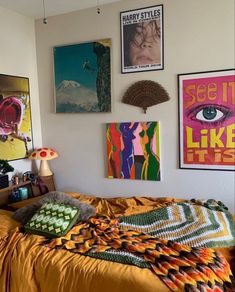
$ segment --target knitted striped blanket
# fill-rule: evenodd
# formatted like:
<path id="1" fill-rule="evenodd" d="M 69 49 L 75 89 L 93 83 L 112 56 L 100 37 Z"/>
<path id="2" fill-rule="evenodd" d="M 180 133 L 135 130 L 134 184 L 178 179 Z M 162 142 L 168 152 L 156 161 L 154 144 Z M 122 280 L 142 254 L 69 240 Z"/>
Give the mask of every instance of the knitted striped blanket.
<path id="1" fill-rule="evenodd" d="M 194 248 L 171 241 L 162 239 L 158 239 L 146 234 L 137 231 L 127 230 L 121 230 L 117 219 L 112 220 L 106 217 L 94 217 L 83 223 L 74 226 L 65 236 L 58 238 L 45 241 L 44 244 L 51 248 L 64 249 L 77 253 L 111 261 L 135 265 L 144 268 L 149 268 L 173 291 L 191 291 L 212 292 L 233 291 L 234 281 L 229 265 L 222 255 L 209 248 Z"/>
<path id="2" fill-rule="evenodd" d="M 219 211 L 201 205 L 186 203 L 176 203 L 167 207 L 141 214 L 123 217 L 120 218 L 120 225 L 124 229 L 128 229 L 137 230 L 151 235 L 154 237 L 162 238 L 175 241 L 184 244 L 195 247 L 218 247 L 235 246 L 235 229 L 232 216 L 227 210 Z"/>

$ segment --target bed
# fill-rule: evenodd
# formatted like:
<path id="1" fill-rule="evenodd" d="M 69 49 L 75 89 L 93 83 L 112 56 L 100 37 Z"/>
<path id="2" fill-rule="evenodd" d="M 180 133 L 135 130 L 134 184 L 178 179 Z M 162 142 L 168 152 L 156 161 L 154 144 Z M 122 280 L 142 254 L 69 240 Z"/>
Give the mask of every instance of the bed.
<path id="1" fill-rule="evenodd" d="M 141 268 L 135 265 L 125 264 L 118 262 L 113 262 L 76 253 L 63 249 L 56 249 L 48 247 L 45 243 L 45 237 L 31 234 L 26 234 L 21 231 L 19 223 L 12 219 L 12 212 L 1 209 L 0 214 L 0 282 L 1 292 L 64 292 L 62 291 L 71 292 L 77 291 L 86 292 L 123 292 L 127 291 L 138 292 L 164 292 L 173 291 L 161 279 L 148 268 Z M 123 216 L 136 216 L 165 208 L 174 204 L 185 202 L 186 201 L 173 198 L 149 198 L 145 197 L 117 198 L 107 199 L 84 195 L 76 193 L 68 193 L 71 197 L 76 198 L 85 203 L 95 206 L 98 215 L 107 216 L 114 219 Z M 230 266 L 232 271 L 235 272 L 235 246 L 215 248 L 215 250 L 223 254 Z M 235 291 L 234 284 L 231 284 L 227 290 L 217 290 L 220 291 Z M 177 291 L 194 291 L 189 289 Z M 25 205 L 22 201 L 20 206 Z"/>

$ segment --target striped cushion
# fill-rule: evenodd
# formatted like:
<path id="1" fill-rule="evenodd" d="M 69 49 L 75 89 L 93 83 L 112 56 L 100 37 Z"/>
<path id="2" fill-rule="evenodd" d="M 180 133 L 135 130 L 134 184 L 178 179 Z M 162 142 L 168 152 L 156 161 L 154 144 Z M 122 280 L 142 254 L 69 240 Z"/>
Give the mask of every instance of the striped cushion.
<path id="1" fill-rule="evenodd" d="M 123 217 L 120 218 L 120 225 L 126 229 L 132 229 L 147 233 L 155 237 L 157 237 L 175 241 L 187 245 L 197 247 L 223 247 L 235 245 L 235 235 L 234 224 L 232 216 L 229 212 L 223 211 L 212 210 L 203 206 L 186 203 L 177 203 L 170 206 L 152 211 L 147 213 Z"/>

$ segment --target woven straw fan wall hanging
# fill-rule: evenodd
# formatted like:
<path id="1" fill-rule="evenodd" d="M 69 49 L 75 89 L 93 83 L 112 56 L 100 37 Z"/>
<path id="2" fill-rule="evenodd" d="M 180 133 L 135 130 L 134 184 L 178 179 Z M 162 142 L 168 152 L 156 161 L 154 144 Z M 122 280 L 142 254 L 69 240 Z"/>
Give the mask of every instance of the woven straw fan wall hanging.
<path id="1" fill-rule="evenodd" d="M 161 85 L 156 82 L 149 80 L 143 80 L 135 83 L 128 88 L 123 97 L 122 102 L 126 104 L 137 106 L 143 108 L 144 112 L 145 114 L 146 112 L 148 107 L 164 102 L 169 100 L 169 96 L 167 92 Z"/>

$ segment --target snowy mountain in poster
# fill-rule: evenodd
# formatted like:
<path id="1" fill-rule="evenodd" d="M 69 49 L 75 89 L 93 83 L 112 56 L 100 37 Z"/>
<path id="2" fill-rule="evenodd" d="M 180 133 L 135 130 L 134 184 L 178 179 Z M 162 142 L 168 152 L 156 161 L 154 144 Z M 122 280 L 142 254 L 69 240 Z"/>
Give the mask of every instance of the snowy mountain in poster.
<path id="1" fill-rule="evenodd" d="M 71 80 L 63 80 L 56 89 L 56 100 L 57 98 L 56 111 L 59 112 L 95 112 L 99 111 L 98 108 L 98 103 L 97 96 L 96 92 L 86 87 L 75 81 Z"/>

